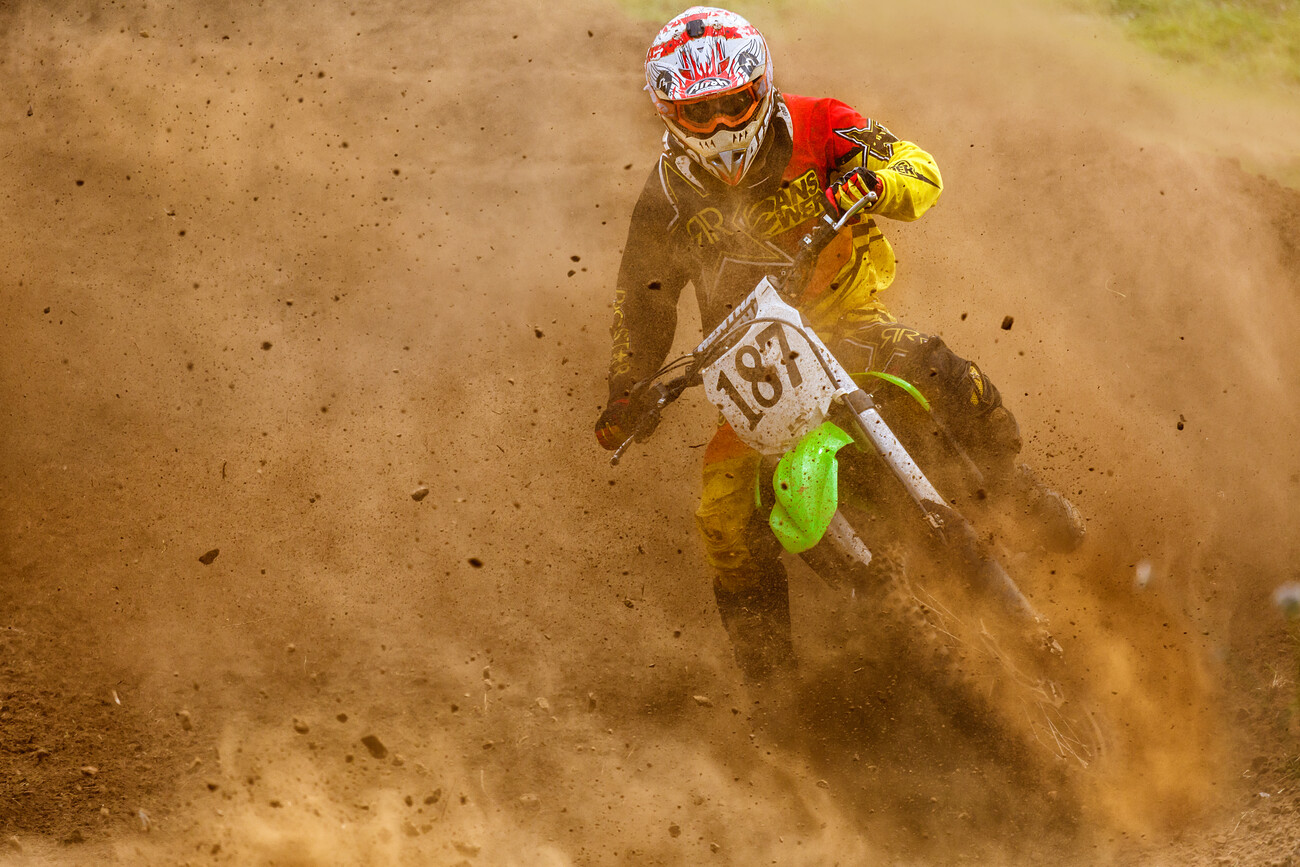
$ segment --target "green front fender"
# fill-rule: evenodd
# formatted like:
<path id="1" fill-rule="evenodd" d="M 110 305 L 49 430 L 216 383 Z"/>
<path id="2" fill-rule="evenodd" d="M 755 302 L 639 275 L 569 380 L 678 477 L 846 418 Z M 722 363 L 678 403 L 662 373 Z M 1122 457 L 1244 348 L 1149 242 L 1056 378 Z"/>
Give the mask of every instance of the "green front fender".
<path id="1" fill-rule="evenodd" d="M 786 550 L 796 554 L 810 549 L 820 541 L 838 508 L 838 468 L 836 457 L 839 450 L 853 441 L 851 436 L 833 423 L 826 422 L 809 433 L 789 452 L 780 459 L 773 479 L 776 501 L 769 520 L 772 531 Z"/>

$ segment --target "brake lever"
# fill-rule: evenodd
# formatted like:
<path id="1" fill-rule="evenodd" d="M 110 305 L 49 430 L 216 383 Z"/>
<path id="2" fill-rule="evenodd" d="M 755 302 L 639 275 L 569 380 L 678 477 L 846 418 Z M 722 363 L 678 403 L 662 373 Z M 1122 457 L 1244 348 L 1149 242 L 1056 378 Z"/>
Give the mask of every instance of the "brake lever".
<path id="1" fill-rule="evenodd" d="M 626 450 L 635 440 L 636 437 L 634 433 L 624 441 L 615 452 L 610 461 L 610 465 L 614 467 L 618 466 L 622 456 Z"/>
<path id="2" fill-rule="evenodd" d="M 692 382 L 692 377 L 685 376 L 668 383 L 657 382 L 646 388 L 647 393 L 652 392 L 657 394 L 654 404 L 645 411 L 636 427 L 615 452 L 610 461 L 611 466 L 617 466 L 626 450 L 636 441 L 644 441 L 656 430 L 661 420 L 662 409 L 677 398 Z"/>
<path id="3" fill-rule="evenodd" d="M 644 441 L 657 428 L 660 421 L 660 413 L 663 406 L 668 402 L 665 395 L 661 395 L 655 406 L 646 411 L 636 428 L 619 447 L 611 458 L 611 466 L 617 466 L 624 452 L 636 441 Z"/>

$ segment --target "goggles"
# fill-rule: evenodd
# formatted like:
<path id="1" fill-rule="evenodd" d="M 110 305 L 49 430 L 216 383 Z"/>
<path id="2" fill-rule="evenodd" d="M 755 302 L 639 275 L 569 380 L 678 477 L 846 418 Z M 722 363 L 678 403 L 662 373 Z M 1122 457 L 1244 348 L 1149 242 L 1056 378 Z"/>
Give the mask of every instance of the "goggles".
<path id="1" fill-rule="evenodd" d="M 738 129 L 750 121 L 757 112 L 761 99 L 756 83 L 752 81 L 741 88 L 720 94 L 713 94 L 698 99 L 672 102 L 674 120 L 683 130 L 701 137 L 710 137 L 720 129 Z"/>

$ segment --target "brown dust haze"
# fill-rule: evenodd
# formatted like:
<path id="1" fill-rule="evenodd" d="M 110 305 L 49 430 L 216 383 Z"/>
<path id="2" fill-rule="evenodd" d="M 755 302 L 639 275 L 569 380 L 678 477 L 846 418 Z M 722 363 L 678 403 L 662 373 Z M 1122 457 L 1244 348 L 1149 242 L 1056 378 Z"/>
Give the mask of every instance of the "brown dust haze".
<path id="1" fill-rule="evenodd" d="M 1027 4 L 928 2 L 897 8 L 828 3 L 802 14 L 750 2 L 736 8 L 769 34 L 780 88 L 842 99 L 935 154 L 947 184 L 942 202 L 917 225 L 885 225 L 902 263 L 887 297 L 896 315 L 978 360 L 1007 396 L 1026 434 L 1025 457 L 1087 513 L 1091 539 L 1077 554 L 1015 564 L 1027 591 L 1049 617 L 1113 734 L 1112 760 L 1056 789 L 955 732 L 921 685 L 891 696 L 845 661 L 839 599 L 803 570 L 792 578 L 795 629 L 814 729 L 804 747 L 780 748 L 757 736 L 712 600 L 691 518 L 711 412 L 693 396 L 614 471 L 590 434 L 603 400 L 613 282 L 632 204 L 657 155 L 661 129 L 641 91 L 643 52 L 659 23 L 632 20 L 608 2 L 46 2 L 0 5 L 0 234 L 0 863 L 576 865 L 1073 863 L 1191 864 L 1287 858 L 1296 846 L 1286 716 L 1295 670 L 1270 592 L 1295 574 L 1300 493 L 1295 385 L 1300 367 L 1300 196 L 1256 172 L 1293 172 L 1298 108 L 1143 60 L 1104 24 Z"/>

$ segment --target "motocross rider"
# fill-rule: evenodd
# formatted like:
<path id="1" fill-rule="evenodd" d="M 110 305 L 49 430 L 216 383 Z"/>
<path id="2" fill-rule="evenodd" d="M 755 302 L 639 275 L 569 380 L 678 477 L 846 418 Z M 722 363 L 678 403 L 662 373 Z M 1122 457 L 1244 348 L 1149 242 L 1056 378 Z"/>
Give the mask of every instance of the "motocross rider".
<path id="1" fill-rule="evenodd" d="M 827 208 L 826 196 L 842 211 L 873 192 L 876 200 L 824 252 L 799 306 L 802 314 L 850 371 L 883 371 L 911 382 L 930 400 L 936 418 L 983 473 L 991 493 L 1008 493 L 1051 525 L 1056 548 L 1069 548 L 1081 541 L 1083 529 L 1077 512 L 1064 498 L 1040 485 L 1015 459 L 1022 445 L 1018 426 L 996 389 L 976 365 L 957 356 L 939 339 L 899 324 L 876 297 L 895 277 L 895 257 L 876 220 L 917 220 L 938 200 L 943 184 L 933 156 L 835 99 L 794 96 L 774 88 L 772 64 L 764 37 L 742 17 L 722 9 L 696 6 L 675 17 L 658 33 L 646 55 L 646 88 L 666 128 L 663 151 L 634 208 L 616 287 L 608 404 L 596 424 L 596 438 L 605 449 L 616 449 L 630 434 L 638 415 L 633 386 L 659 369 L 674 339 L 678 296 L 688 282 L 693 284 L 705 334 L 712 330 L 763 276 L 787 267 L 802 237 Z M 787 580 L 776 542 L 754 502 L 760 458 L 723 422 L 704 452 L 702 500 L 696 516 L 720 614 L 745 682 L 760 685 L 793 665 Z"/>

